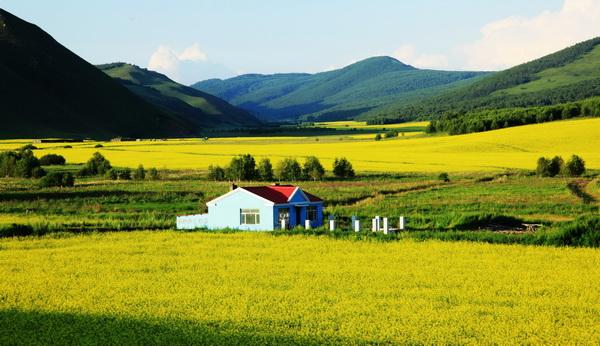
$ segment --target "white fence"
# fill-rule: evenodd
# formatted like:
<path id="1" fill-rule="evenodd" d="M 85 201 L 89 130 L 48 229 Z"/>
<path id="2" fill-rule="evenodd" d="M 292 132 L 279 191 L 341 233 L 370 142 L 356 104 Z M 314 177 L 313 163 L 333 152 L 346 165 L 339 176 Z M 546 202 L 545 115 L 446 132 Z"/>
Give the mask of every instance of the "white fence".
<path id="1" fill-rule="evenodd" d="M 208 224 L 208 214 L 198 214 L 196 215 L 177 216 L 176 221 L 176 225 L 177 229 L 184 230 L 190 230 L 202 228 L 207 228 Z"/>

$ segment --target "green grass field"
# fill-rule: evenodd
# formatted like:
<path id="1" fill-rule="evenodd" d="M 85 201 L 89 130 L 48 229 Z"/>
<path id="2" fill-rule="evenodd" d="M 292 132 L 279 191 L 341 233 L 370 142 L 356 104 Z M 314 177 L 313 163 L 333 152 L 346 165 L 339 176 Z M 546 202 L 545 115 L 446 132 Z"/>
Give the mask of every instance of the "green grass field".
<path id="1" fill-rule="evenodd" d="M 237 233 L 222 234 L 165 232 L 132 232 L 35 239 L 0 239 L 0 344 L 368 344 L 378 343 L 429 344 L 509 344 L 517 342 L 535 344 L 597 344 L 600 340 L 600 295 L 596 285 L 600 280 L 600 252 L 596 249 L 579 249 L 454 243 L 404 241 L 388 243 L 295 236 L 274 237 L 268 234 Z"/>

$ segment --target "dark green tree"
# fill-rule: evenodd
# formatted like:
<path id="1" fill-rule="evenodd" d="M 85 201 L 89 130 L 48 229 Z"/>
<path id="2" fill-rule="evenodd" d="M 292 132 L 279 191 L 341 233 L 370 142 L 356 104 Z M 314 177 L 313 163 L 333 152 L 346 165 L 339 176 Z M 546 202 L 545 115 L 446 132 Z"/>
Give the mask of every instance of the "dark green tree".
<path id="1" fill-rule="evenodd" d="M 78 173 L 80 176 L 84 176 L 103 175 L 107 173 L 112 167 L 110 163 L 103 155 L 98 152 L 95 152 L 85 165 Z"/>
<path id="2" fill-rule="evenodd" d="M 553 177 L 558 175 L 562 171 L 564 164 L 564 160 L 559 156 L 554 156 L 550 161 L 548 167 L 549 176 Z"/>
<path id="3" fill-rule="evenodd" d="M 49 154 L 42 156 L 39 160 L 41 165 L 45 166 L 54 165 L 65 165 L 66 161 L 64 157 L 60 155 L 54 154 Z"/>
<path id="4" fill-rule="evenodd" d="M 300 165 L 297 160 L 291 158 L 287 158 L 279 162 L 276 169 L 279 180 L 290 181 L 295 181 L 301 179 L 302 175 L 302 170 Z"/>
<path id="5" fill-rule="evenodd" d="M 325 173 L 325 170 L 318 158 L 314 156 L 309 156 L 311 157 L 307 157 L 303 167 L 302 174 L 303 172 L 303 178 L 315 181 L 322 180 Z"/>
<path id="6" fill-rule="evenodd" d="M 208 170 L 207 178 L 210 180 L 217 181 L 224 181 L 226 178 L 226 173 L 224 169 L 222 167 L 218 166 L 209 165 Z"/>
<path id="7" fill-rule="evenodd" d="M 258 174 L 257 173 L 255 160 L 253 156 L 249 154 L 245 154 L 233 158 L 230 163 L 226 170 L 228 178 L 232 180 L 239 181 L 249 181 L 257 179 Z"/>
<path id="8" fill-rule="evenodd" d="M 547 177 L 551 176 L 550 170 L 549 165 L 550 167 L 550 160 L 544 157 L 540 157 L 537 162 L 536 173 L 539 176 L 543 177 Z"/>
<path id="9" fill-rule="evenodd" d="M 268 158 L 264 158 L 259 162 L 258 167 L 258 176 L 261 181 L 272 181 L 274 180 L 274 176 L 273 167 L 271 162 Z"/>
<path id="10" fill-rule="evenodd" d="M 572 156 L 569 160 L 565 165 L 565 169 L 564 170 L 566 175 L 574 177 L 577 176 L 581 176 L 585 171 L 586 170 L 585 165 L 585 161 L 580 157 L 576 155 L 572 155 Z"/>
<path id="11" fill-rule="evenodd" d="M 355 177 L 355 173 L 351 163 L 344 157 L 341 158 L 337 158 L 334 160 L 333 167 L 333 172 L 335 176 L 335 177 L 343 179 Z"/>

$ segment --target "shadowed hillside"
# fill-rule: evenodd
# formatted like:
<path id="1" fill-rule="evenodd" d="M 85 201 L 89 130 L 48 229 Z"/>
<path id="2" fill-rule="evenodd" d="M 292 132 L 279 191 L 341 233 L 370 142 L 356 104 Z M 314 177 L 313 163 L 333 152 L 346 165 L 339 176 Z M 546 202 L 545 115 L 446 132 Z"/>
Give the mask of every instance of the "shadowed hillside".
<path id="1" fill-rule="evenodd" d="M 162 110 L 171 114 L 175 114 L 201 127 L 253 127 L 260 125 L 260 121 L 245 110 L 235 107 L 223 100 L 211 95 L 177 83 L 162 74 L 125 63 L 112 63 L 98 66 L 103 72 L 116 79 L 134 93 Z"/>

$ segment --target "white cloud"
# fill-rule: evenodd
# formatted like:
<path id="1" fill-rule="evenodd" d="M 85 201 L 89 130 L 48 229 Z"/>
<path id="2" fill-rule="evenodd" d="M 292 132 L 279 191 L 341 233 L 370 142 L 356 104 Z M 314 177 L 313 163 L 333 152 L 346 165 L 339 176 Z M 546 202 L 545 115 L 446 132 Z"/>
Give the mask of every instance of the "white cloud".
<path id="1" fill-rule="evenodd" d="M 174 80 L 186 84 L 191 84 L 205 79 L 214 78 L 223 78 L 230 77 L 234 74 L 228 69 L 222 65 L 210 61 L 207 54 L 201 49 L 199 43 L 195 43 L 190 46 L 180 51 L 178 51 L 166 45 L 159 46 L 149 59 L 148 68 L 155 71 L 165 74 Z"/>
<path id="2" fill-rule="evenodd" d="M 196 43 L 191 46 L 186 48 L 178 55 L 178 59 L 182 61 L 207 61 L 208 57 L 206 53 L 201 50 L 199 45 L 200 44 Z"/>
<path id="3" fill-rule="evenodd" d="M 543 56 L 562 49 L 581 41 L 600 35 L 600 0 L 565 0 L 562 7 L 556 11 L 545 11 L 534 17 L 523 17 L 515 16 L 502 19 L 485 25 L 481 30 L 482 37 L 476 41 L 466 45 L 460 49 L 465 68 L 480 70 L 496 70 L 511 67 Z"/>
<path id="4" fill-rule="evenodd" d="M 442 54 L 437 54 L 419 53 L 413 44 L 405 44 L 400 47 L 394 51 L 393 56 L 397 59 L 404 63 L 411 65 L 418 68 L 440 69 L 449 68 L 449 62 L 447 56 Z"/>

